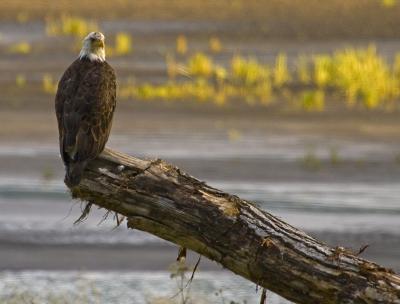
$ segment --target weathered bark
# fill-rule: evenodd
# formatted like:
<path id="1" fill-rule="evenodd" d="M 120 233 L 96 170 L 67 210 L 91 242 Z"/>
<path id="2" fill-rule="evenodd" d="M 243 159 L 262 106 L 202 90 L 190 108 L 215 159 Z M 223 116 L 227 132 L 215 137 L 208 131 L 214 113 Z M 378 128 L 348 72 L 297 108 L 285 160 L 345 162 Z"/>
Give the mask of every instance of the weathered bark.
<path id="1" fill-rule="evenodd" d="M 251 203 L 213 188 L 161 160 L 145 161 L 106 149 L 101 156 L 90 163 L 78 188 L 72 189 L 73 196 L 126 216 L 128 220 L 128 227 L 146 231 L 171 242 L 188 248 L 216 261 L 229 270 L 296 303 L 400 303 L 400 278 L 390 270 L 360 258 L 342 248 L 332 248 L 266 212 L 261 210 Z"/>

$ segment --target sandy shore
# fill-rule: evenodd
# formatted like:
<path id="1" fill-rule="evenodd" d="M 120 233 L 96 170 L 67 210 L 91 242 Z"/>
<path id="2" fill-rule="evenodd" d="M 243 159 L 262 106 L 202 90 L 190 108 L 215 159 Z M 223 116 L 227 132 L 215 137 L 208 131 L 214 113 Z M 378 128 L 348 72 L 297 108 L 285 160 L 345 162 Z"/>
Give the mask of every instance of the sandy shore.
<path id="1" fill-rule="evenodd" d="M 115 245 L 117 246 L 79 245 L 40 245 L 4 243 L 0 245 L 0 271 L 3 270 L 109 270 L 130 271 L 128 270 L 144 271 L 167 270 L 170 264 L 174 262 L 177 256 L 178 248 L 173 246 L 153 245 L 137 246 Z M 221 268 L 214 264 L 206 262 L 202 264 L 202 269 L 216 269 Z"/>

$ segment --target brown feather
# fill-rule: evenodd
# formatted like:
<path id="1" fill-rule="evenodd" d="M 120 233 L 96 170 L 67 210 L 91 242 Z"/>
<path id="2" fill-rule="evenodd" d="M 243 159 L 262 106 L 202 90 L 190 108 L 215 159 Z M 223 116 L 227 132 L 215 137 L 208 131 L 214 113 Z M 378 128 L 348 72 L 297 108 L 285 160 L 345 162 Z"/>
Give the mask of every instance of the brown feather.
<path id="1" fill-rule="evenodd" d="M 75 175 L 80 173 L 75 171 L 83 171 L 88 161 L 97 157 L 103 150 L 108 139 L 111 129 L 113 113 L 116 105 L 116 78 L 114 70 L 107 62 L 91 61 L 87 59 L 76 59 L 64 73 L 59 83 L 55 101 L 55 106 L 59 132 L 60 152 L 64 163 L 66 167 L 66 181 L 68 185 L 69 172 L 74 172 Z M 74 184 L 80 182 L 80 176 L 75 179 Z M 80 168 L 80 170 L 72 170 L 72 167 Z"/>

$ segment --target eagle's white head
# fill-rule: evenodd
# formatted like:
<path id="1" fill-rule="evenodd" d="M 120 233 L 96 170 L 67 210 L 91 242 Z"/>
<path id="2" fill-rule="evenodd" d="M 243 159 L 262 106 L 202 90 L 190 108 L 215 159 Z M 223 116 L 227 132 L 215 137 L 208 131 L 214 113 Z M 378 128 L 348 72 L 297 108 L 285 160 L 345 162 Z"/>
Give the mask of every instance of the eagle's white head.
<path id="1" fill-rule="evenodd" d="M 83 41 L 83 45 L 81 50 L 79 56 L 80 59 L 87 58 L 91 61 L 97 61 L 104 62 L 105 60 L 105 42 L 104 44 L 105 39 L 104 35 L 100 32 L 92 32 L 86 36 Z"/>

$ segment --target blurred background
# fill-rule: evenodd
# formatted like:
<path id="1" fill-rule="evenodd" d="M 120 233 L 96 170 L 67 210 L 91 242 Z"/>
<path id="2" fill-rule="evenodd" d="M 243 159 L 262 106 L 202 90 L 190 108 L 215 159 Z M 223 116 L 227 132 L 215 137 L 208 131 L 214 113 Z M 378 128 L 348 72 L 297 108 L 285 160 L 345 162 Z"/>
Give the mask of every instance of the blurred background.
<path id="1" fill-rule="evenodd" d="M 370 245 L 362 256 L 399 272 L 400 265 L 400 4 L 395 0 L 231 0 L 184 0 L 45 1 L 1 0 L 0 8 L 0 303 L 183 303 L 179 289 L 184 283 L 171 265 L 177 256 L 177 247 L 147 234 L 116 226 L 115 217 L 104 210 L 93 210 L 88 219 L 78 225 L 73 224 L 81 213 L 81 203 L 71 200 L 63 183 L 64 172 L 58 149 L 58 136 L 54 111 L 54 98 L 58 79 L 78 54 L 83 37 L 92 30 L 100 30 L 106 35 L 106 57 L 116 71 L 119 85 L 117 109 L 108 146 L 142 158 L 163 158 L 211 185 L 247 199 L 332 246 L 344 246 L 357 252 L 362 245 Z M 258 303 L 260 294 L 253 285 L 203 258 L 191 287 L 183 293 L 186 303 Z M 289 303 L 269 292 L 268 304 Z M 193 264 L 198 255 L 192 253 L 189 260 Z"/>

